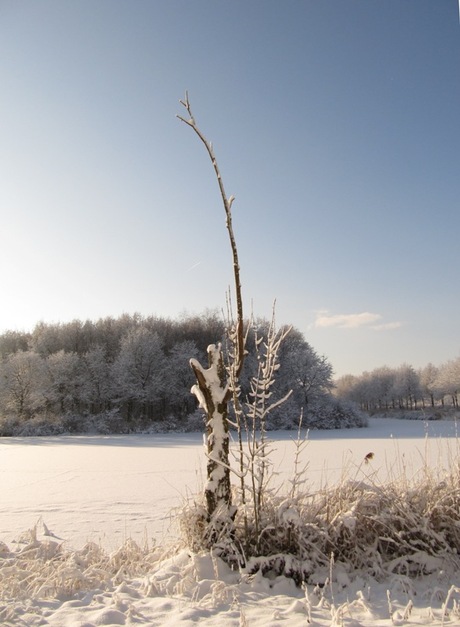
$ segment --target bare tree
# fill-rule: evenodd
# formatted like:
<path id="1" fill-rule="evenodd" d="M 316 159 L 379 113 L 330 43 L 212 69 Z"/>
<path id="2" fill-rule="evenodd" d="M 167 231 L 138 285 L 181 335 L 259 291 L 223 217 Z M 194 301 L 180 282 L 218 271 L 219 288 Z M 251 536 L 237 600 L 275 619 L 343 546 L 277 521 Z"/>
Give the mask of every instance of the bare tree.
<path id="1" fill-rule="evenodd" d="M 234 518 L 236 511 L 232 504 L 229 455 L 229 431 L 228 404 L 234 392 L 243 365 L 244 353 L 243 307 L 237 246 L 233 232 L 231 207 L 235 196 L 227 196 L 212 145 L 206 138 L 198 127 L 192 112 L 187 92 L 184 100 L 179 101 L 187 113 L 187 117 L 176 116 L 194 131 L 205 147 L 211 161 L 218 183 L 226 218 L 226 223 L 232 255 L 236 309 L 236 320 L 228 331 L 231 348 L 230 355 L 232 375 L 229 384 L 221 343 L 208 345 L 208 368 L 203 367 L 196 359 L 191 359 L 190 363 L 197 381 L 192 390 L 206 414 L 207 481 L 205 489 L 208 522 L 212 522 L 217 534 Z"/>

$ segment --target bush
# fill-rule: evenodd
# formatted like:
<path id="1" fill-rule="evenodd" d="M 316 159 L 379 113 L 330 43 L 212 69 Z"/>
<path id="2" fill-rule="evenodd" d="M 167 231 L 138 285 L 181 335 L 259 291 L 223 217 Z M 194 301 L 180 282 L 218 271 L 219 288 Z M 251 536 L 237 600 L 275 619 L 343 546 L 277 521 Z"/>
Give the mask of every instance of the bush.
<path id="1" fill-rule="evenodd" d="M 99 434 L 103 435 L 137 433 L 191 432 L 203 431 L 204 419 L 202 410 L 198 410 L 184 418 L 170 416 L 162 421 L 154 421 L 141 418 L 127 422 L 118 409 L 113 409 L 95 414 L 82 415 L 70 412 L 63 415 L 58 415 L 51 413 L 36 414 L 34 417 L 26 419 L 11 415 L 0 417 L 0 437 L 12 437 L 47 436 L 67 434 Z M 367 426 L 367 417 L 353 405 L 340 402 L 329 396 L 325 396 L 307 411 L 304 421 L 306 427 L 316 429 L 335 429 Z M 297 430 L 300 409 L 295 401 L 289 400 L 268 414 L 266 428 L 270 430 Z"/>
<path id="2" fill-rule="evenodd" d="M 0 437 L 22 437 L 61 435 L 66 431 L 62 420 L 55 416 L 42 415 L 40 414 L 29 419 L 25 420 L 15 416 L 9 416 L 0 418 Z"/>
<path id="3" fill-rule="evenodd" d="M 366 415 L 357 408 L 354 404 L 339 401 L 331 397 L 327 397 L 316 403 L 308 409 L 305 420 L 305 424 L 308 428 L 319 429 L 333 429 L 363 427 L 368 427 L 368 420 Z"/>
<path id="4" fill-rule="evenodd" d="M 304 418 L 303 421 L 305 427 L 313 429 L 338 429 L 345 428 L 364 427 L 368 426 L 368 420 L 366 415 L 358 409 L 355 404 L 337 400 L 333 396 L 325 394 L 311 404 L 305 407 L 303 411 Z M 291 397 L 267 417 L 267 430 L 290 430 L 297 429 L 301 409 L 296 401 Z"/>
<path id="5" fill-rule="evenodd" d="M 258 512 L 259 519 L 256 524 L 250 502 L 243 505 L 237 492 L 235 499 L 237 511 L 232 539 L 223 535 L 214 547 L 218 555 L 234 568 L 240 568 L 247 574 L 261 573 L 271 577 L 283 575 L 293 578 L 297 583 L 322 584 L 330 571 L 331 563 L 340 564 L 349 572 L 360 571 L 381 580 L 392 574 L 413 577 L 441 570 L 449 566 L 460 567 L 458 551 L 460 544 L 460 501 L 458 497 L 460 482 L 460 464 L 441 477 L 427 466 L 422 477 L 411 482 L 405 477 L 383 484 L 369 483 L 369 473 L 361 473 L 366 481 L 344 479 L 339 485 L 312 493 L 295 488 L 284 494 L 267 489 Z M 183 544 L 195 551 L 206 549 L 210 525 L 204 517 L 205 510 L 201 502 L 186 505 L 180 516 Z M 292 485 L 301 488 L 303 472 L 297 472 Z"/>
<path id="6" fill-rule="evenodd" d="M 0 437 L 11 437 L 15 436 L 20 424 L 22 423 L 21 419 L 15 415 L 14 416 L 9 415 L 5 416 L 0 416 Z"/>

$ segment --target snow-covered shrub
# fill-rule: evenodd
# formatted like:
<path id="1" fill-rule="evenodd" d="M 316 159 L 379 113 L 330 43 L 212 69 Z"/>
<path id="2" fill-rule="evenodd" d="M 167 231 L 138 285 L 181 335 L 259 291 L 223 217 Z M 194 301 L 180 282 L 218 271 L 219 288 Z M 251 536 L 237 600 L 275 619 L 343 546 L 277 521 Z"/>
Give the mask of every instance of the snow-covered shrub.
<path id="1" fill-rule="evenodd" d="M 298 468 L 289 489 L 284 491 L 266 490 L 255 521 L 250 501 L 243 506 L 235 493 L 237 509 L 233 536 L 216 547 L 221 557 L 231 565 L 250 575 L 258 572 L 271 577 L 282 574 L 291 577 L 298 583 L 324 583 L 324 573 L 328 573 L 332 556 L 335 563 L 340 563 L 349 572 L 361 571 L 380 580 L 390 575 L 413 577 L 460 565 L 458 550 L 460 543 L 460 466 L 455 466 L 447 473 L 439 475 L 427 466 L 423 475 L 411 481 L 404 477 L 381 484 L 374 480 L 366 458 L 352 479 L 344 477 L 338 485 L 312 493 L 307 490 L 304 481 L 305 470 Z M 201 534 L 206 533 L 205 526 L 192 525 L 187 527 L 187 535 L 183 535 L 184 544 L 198 551 L 206 547 Z M 198 504 L 193 506 L 188 505 L 184 520 L 191 521 L 190 516 L 199 516 L 200 508 Z"/>
<path id="2" fill-rule="evenodd" d="M 339 400 L 330 394 L 326 393 L 319 396 L 311 403 L 304 407 L 299 405 L 294 395 L 267 416 L 267 430 L 293 430 L 298 428 L 299 413 L 303 412 L 304 418 L 303 422 L 306 427 L 312 429 L 338 429 L 360 427 L 366 427 L 368 422 L 367 416 L 355 404 Z"/>
<path id="3" fill-rule="evenodd" d="M 450 407 L 436 407 L 434 408 L 422 408 L 417 410 L 393 409 L 382 411 L 373 411 L 367 412 L 371 417 L 380 418 L 391 418 L 403 420 L 434 421 L 443 420 L 447 420 L 451 421 L 460 420 L 460 412 L 454 408 Z"/>
<path id="4" fill-rule="evenodd" d="M 0 437 L 24 437 L 43 436 L 60 435 L 65 432 L 65 428 L 61 419 L 53 415 L 42 414 L 38 414 L 31 418 L 26 420 L 16 416 L 0 417 Z"/>
<path id="5" fill-rule="evenodd" d="M 72 413 L 57 415 L 49 412 L 36 415 L 26 420 L 16 416 L 0 417 L 0 437 L 33 437 L 69 434 L 100 434 L 104 435 L 116 433 L 129 433 L 129 427 L 116 408 L 94 415 L 87 415 L 83 416 Z M 167 430 L 166 426 L 163 424 L 162 432 Z"/>
<path id="6" fill-rule="evenodd" d="M 348 403 L 340 401 L 329 395 L 325 395 L 308 408 L 305 417 L 305 427 L 316 429 L 335 429 L 359 427 L 366 427 L 368 423 L 367 416 L 352 403 Z"/>
<path id="7" fill-rule="evenodd" d="M 166 433 L 168 432 L 183 433 L 202 432 L 205 425 L 205 419 L 201 410 L 195 410 L 194 412 L 183 418 L 178 418 L 172 415 L 168 417 L 163 421 L 156 421 L 148 424 L 142 431 L 142 433 Z"/>
<path id="8" fill-rule="evenodd" d="M 16 415 L 2 415 L 0 418 L 0 437 L 14 437 L 17 433 L 19 426 L 23 421 Z"/>
<path id="9" fill-rule="evenodd" d="M 266 424 L 267 431 L 282 430 L 292 430 L 297 429 L 300 415 L 302 410 L 294 396 L 292 395 L 283 402 L 281 406 L 275 408 L 267 415 Z"/>
<path id="10" fill-rule="evenodd" d="M 122 434 L 129 433 L 129 426 L 123 418 L 118 408 L 104 411 L 99 413 L 100 414 L 86 416 L 80 428 L 86 433 L 91 433 L 104 435 L 113 434 Z M 78 421 L 77 423 L 77 430 L 78 428 Z"/>

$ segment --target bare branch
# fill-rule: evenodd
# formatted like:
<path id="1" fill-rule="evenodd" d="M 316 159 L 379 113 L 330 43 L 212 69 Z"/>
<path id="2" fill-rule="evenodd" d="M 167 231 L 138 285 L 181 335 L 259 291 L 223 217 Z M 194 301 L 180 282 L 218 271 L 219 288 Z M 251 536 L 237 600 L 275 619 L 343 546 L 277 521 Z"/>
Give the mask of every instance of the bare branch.
<path id="1" fill-rule="evenodd" d="M 233 268 L 236 299 L 237 314 L 236 329 L 236 341 L 235 368 L 236 378 L 240 374 L 243 366 L 244 356 L 243 306 L 240 276 L 240 269 L 236 242 L 233 230 L 231 208 L 235 199 L 234 195 L 227 197 L 218 164 L 213 149 L 212 143 L 208 141 L 196 124 L 191 108 L 188 92 L 186 92 L 184 100 L 180 100 L 180 104 L 186 109 L 189 117 L 187 118 L 177 115 L 178 119 L 193 129 L 205 147 L 211 160 L 217 179 L 226 216 L 226 225 L 229 236 L 233 260 Z"/>

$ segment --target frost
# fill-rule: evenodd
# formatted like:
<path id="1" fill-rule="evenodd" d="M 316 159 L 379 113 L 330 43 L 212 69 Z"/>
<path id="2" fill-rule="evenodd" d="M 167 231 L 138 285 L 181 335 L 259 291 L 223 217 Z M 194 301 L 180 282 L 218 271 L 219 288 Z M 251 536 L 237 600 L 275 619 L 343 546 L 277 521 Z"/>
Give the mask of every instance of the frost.
<path id="1" fill-rule="evenodd" d="M 297 508 L 294 502 L 289 499 L 282 502 L 279 508 L 278 512 L 278 516 L 280 520 L 284 523 L 295 525 L 301 525 L 301 519 Z"/>
<path id="2" fill-rule="evenodd" d="M 356 527 L 357 521 L 355 513 L 353 509 L 342 513 L 339 519 L 343 526 L 349 530 L 349 531 L 354 532 Z"/>

